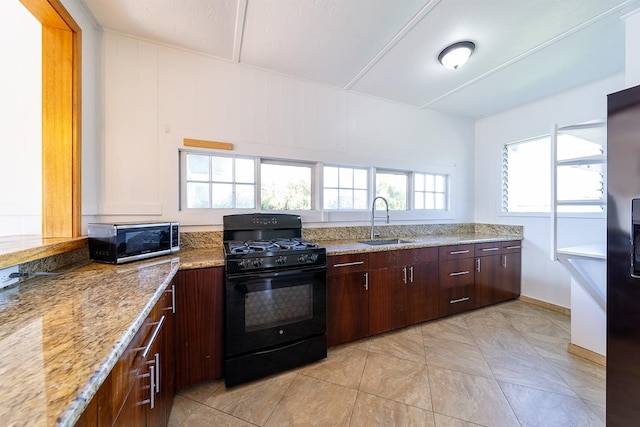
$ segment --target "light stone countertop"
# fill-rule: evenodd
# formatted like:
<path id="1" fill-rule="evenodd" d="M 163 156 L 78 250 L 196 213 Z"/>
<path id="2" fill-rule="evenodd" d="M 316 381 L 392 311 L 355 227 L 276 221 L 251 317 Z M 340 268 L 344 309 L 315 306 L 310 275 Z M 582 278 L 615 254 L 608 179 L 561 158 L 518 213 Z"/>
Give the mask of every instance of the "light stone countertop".
<path id="1" fill-rule="evenodd" d="M 224 252 L 221 246 L 208 248 L 184 249 L 177 254 L 118 266 L 93 263 L 63 275 L 38 277 L 0 292 L 0 419 L 4 425 L 27 425 L 34 426 L 73 425 L 94 395 L 146 317 L 178 270 L 224 266 Z M 400 237 L 412 243 L 378 246 L 371 246 L 352 240 L 328 240 L 317 242 L 327 249 L 328 255 L 335 255 L 507 240 L 522 240 L 522 235 L 503 235 L 471 233 L 467 234 Z"/>
<path id="2" fill-rule="evenodd" d="M 117 266 L 93 263 L 63 275 L 37 277 L 15 287 L 0 290 L 0 424 L 37 426 L 70 425 L 74 424 L 107 376 L 179 268 L 179 258 L 166 257 Z"/>

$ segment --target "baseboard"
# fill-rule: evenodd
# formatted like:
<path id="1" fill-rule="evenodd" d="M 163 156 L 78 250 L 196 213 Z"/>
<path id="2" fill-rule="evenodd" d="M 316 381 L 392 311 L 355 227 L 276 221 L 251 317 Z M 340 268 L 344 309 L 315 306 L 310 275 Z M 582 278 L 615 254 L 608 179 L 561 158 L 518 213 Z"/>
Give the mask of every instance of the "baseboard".
<path id="1" fill-rule="evenodd" d="M 571 309 L 536 299 L 526 296 L 520 295 L 518 299 L 525 302 L 543 307 L 553 311 L 568 315 L 571 315 Z"/>
<path id="2" fill-rule="evenodd" d="M 606 357 L 600 354 L 568 342 L 567 347 L 567 352 L 569 353 L 588 360 L 599 365 L 606 367 Z"/>

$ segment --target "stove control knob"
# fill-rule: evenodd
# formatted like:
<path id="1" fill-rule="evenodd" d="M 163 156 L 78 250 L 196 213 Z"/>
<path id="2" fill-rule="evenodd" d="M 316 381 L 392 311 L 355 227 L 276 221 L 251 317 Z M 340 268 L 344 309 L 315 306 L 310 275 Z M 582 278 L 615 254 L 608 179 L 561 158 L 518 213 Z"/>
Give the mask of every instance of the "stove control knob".
<path id="1" fill-rule="evenodd" d="M 276 259 L 276 263 L 279 265 L 282 265 L 286 263 L 286 256 L 280 256 Z"/>
<path id="2" fill-rule="evenodd" d="M 311 262 L 316 262 L 318 259 L 318 254 L 314 253 L 310 255 L 310 258 Z"/>
<path id="3" fill-rule="evenodd" d="M 241 268 L 246 268 L 250 266 L 251 265 L 251 261 L 249 259 L 245 258 L 246 259 L 243 259 L 238 262 L 238 266 Z"/>
<path id="4" fill-rule="evenodd" d="M 303 263 L 308 262 L 308 255 L 306 254 L 301 254 L 298 259 L 300 263 Z"/>
<path id="5" fill-rule="evenodd" d="M 255 258 L 253 261 L 253 265 L 256 267 L 261 267 L 263 264 L 263 259 L 261 258 Z"/>

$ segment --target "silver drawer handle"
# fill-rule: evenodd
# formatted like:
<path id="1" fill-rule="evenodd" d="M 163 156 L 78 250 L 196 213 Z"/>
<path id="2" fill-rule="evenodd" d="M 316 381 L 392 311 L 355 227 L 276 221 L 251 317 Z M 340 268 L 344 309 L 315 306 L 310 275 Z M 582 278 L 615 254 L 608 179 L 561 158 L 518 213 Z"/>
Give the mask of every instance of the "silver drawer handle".
<path id="1" fill-rule="evenodd" d="M 482 250 L 483 252 L 488 251 L 496 251 L 500 249 L 501 248 L 495 247 L 491 248 L 483 248 Z"/>
<path id="2" fill-rule="evenodd" d="M 471 298 L 467 297 L 463 297 L 463 298 L 452 300 L 451 299 L 449 303 L 452 304 L 468 301 Z"/>
<path id="3" fill-rule="evenodd" d="M 456 272 L 448 274 L 451 276 L 455 276 L 464 275 L 471 273 L 468 271 L 462 271 L 460 272 Z"/>
<path id="4" fill-rule="evenodd" d="M 334 268 L 341 267 L 351 266 L 360 265 L 364 264 L 364 261 L 355 261 L 357 262 L 353 262 L 334 264 L 333 266 Z"/>
<path id="5" fill-rule="evenodd" d="M 461 250 L 457 251 L 452 251 L 451 250 L 450 255 L 454 255 L 467 253 L 471 252 L 468 250 Z"/>
<path id="6" fill-rule="evenodd" d="M 506 249 L 521 249 L 521 245 L 516 245 L 518 246 L 507 246 Z"/>

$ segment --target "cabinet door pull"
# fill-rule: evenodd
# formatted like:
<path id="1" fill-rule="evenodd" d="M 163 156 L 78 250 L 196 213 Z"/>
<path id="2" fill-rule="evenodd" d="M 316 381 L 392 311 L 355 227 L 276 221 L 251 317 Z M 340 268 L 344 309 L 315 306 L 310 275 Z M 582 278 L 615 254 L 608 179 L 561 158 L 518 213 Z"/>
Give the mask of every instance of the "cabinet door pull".
<path id="1" fill-rule="evenodd" d="M 497 247 L 494 247 L 490 248 L 486 248 L 480 249 L 484 252 L 493 251 L 497 251 L 501 248 Z"/>
<path id="2" fill-rule="evenodd" d="M 364 261 L 354 261 L 356 262 L 351 262 L 334 264 L 333 267 L 336 268 L 350 266 L 360 265 L 364 264 Z"/>
<path id="3" fill-rule="evenodd" d="M 150 390 L 150 409 L 154 409 L 155 405 L 155 375 L 156 367 L 154 366 L 150 366 L 150 383 L 151 381 Z"/>
<path id="4" fill-rule="evenodd" d="M 456 276 L 465 275 L 471 273 L 468 271 L 462 271 L 458 272 L 454 272 L 449 274 L 451 277 Z"/>
<path id="5" fill-rule="evenodd" d="M 456 251 L 450 251 L 450 255 L 454 255 L 461 254 L 469 253 L 471 251 L 467 250 L 460 250 Z"/>
<path id="6" fill-rule="evenodd" d="M 150 351 L 151 347 L 155 340 L 164 322 L 165 318 L 164 314 L 160 320 L 161 321 L 155 323 L 155 327 L 153 332 L 147 344 L 143 349 L 143 355 L 142 353 L 143 358 L 146 358 L 149 351 Z"/>
<path id="7" fill-rule="evenodd" d="M 169 307 L 167 307 L 163 308 L 163 311 L 170 311 L 174 314 L 176 313 L 175 294 L 175 285 L 172 284 L 171 289 L 164 292 L 171 292 L 172 305 Z"/>
<path id="8" fill-rule="evenodd" d="M 404 284 L 407 284 L 407 267 L 403 267 L 403 280 Z"/>
<path id="9" fill-rule="evenodd" d="M 450 300 L 449 304 L 454 304 L 467 301 L 471 298 L 467 297 L 463 297 L 458 299 Z"/>
<path id="10" fill-rule="evenodd" d="M 503 268 L 505 268 L 506 270 L 507 266 L 507 256 L 505 255 L 503 255 Z"/>
<path id="11" fill-rule="evenodd" d="M 410 282 L 412 283 L 414 282 L 413 267 L 414 266 L 410 266 L 409 269 L 410 274 L 409 277 Z"/>
<path id="12" fill-rule="evenodd" d="M 476 261 L 476 271 L 479 272 L 481 271 L 481 258 L 477 258 Z"/>
<path id="13" fill-rule="evenodd" d="M 504 249 L 521 249 L 521 245 L 516 245 L 514 246 L 508 246 Z"/>
<path id="14" fill-rule="evenodd" d="M 369 273 L 367 272 L 364 273 L 365 281 L 364 288 L 367 292 L 369 289 Z"/>
<path id="15" fill-rule="evenodd" d="M 156 369 L 155 370 L 156 374 L 155 387 L 155 392 L 158 393 L 160 392 L 160 369 L 158 368 L 160 365 L 160 357 L 159 353 L 155 353 L 154 357 Z"/>

